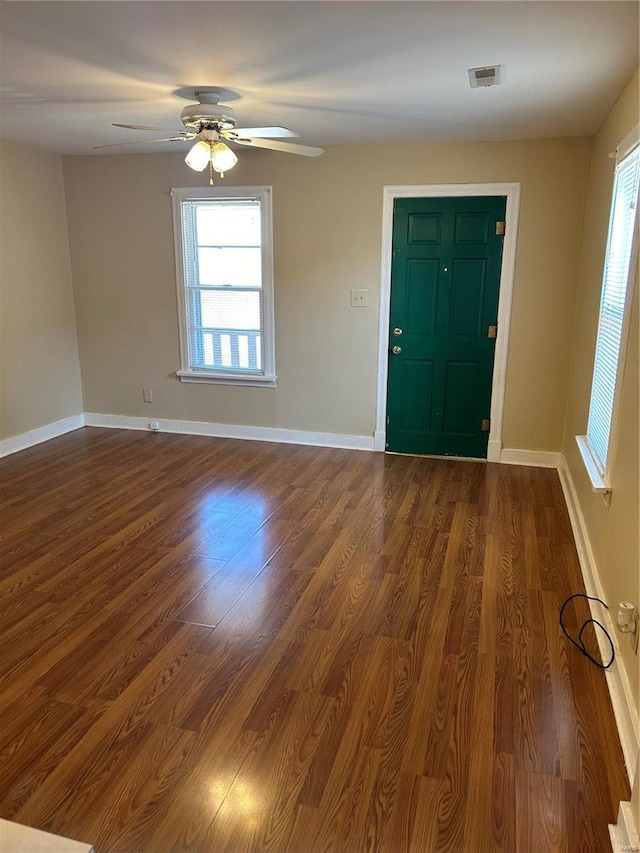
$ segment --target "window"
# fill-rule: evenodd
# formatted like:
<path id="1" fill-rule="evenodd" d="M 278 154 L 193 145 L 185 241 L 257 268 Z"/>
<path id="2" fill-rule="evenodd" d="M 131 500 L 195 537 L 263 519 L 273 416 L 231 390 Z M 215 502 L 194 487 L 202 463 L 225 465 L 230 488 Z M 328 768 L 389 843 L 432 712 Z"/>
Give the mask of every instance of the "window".
<path id="1" fill-rule="evenodd" d="M 577 440 L 595 491 L 609 492 L 611 487 L 611 472 L 612 452 L 615 436 L 616 410 L 629 311 L 635 238 L 637 230 L 637 208 L 640 173 L 640 152 L 637 128 L 632 135 L 619 146 L 605 259 L 593 377 L 586 436 L 578 436 Z"/>
<path id="2" fill-rule="evenodd" d="M 270 187 L 179 188 L 172 191 L 180 326 L 181 369 L 176 373 L 182 381 L 275 387 L 273 312 L 271 204 Z"/>

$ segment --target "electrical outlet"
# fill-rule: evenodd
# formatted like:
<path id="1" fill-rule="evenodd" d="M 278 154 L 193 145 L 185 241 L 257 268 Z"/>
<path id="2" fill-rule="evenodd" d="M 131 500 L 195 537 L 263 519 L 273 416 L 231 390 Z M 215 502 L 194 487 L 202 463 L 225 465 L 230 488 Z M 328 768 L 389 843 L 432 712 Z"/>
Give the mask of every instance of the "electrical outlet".
<path id="1" fill-rule="evenodd" d="M 147 403 L 151 403 L 153 400 L 152 388 L 146 387 L 144 388 L 143 389 L 143 401 Z"/>
<path id="2" fill-rule="evenodd" d="M 351 307 L 367 307 L 368 303 L 368 291 L 365 289 L 351 289 L 350 294 L 350 303 Z"/>
<path id="3" fill-rule="evenodd" d="M 624 634 L 628 634 L 630 639 L 632 648 L 635 654 L 638 655 L 638 640 L 640 633 L 640 615 L 636 606 L 632 603 L 628 601 L 621 601 L 618 605 L 618 611 L 616 621 L 617 630 Z"/>

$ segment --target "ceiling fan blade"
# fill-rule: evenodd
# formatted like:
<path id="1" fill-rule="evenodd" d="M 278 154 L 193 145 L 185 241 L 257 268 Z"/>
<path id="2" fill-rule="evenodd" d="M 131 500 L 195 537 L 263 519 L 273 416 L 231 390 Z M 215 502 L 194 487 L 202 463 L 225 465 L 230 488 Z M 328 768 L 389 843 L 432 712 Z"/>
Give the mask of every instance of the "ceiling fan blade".
<path id="1" fill-rule="evenodd" d="M 177 130 L 175 128 L 171 128 L 152 126 L 147 126 L 132 124 L 112 123 L 112 126 L 117 127 L 138 130 L 161 131 L 170 132 L 176 134 L 187 134 L 187 131 Z"/>
<path id="2" fill-rule="evenodd" d="M 181 136 L 174 136 L 173 137 L 139 140 L 131 140 L 127 142 L 114 143 L 105 145 L 95 146 L 93 148 L 94 150 L 106 148 L 117 147 L 127 145 L 140 144 L 144 144 L 156 142 L 182 142 L 187 141 L 192 138 L 191 136 L 187 137 Z"/>
<path id="3" fill-rule="evenodd" d="M 277 126 L 269 126 L 265 127 L 250 127 L 236 128 L 231 132 L 243 137 L 275 137 L 279 138 L 288 137 L 297 137 L 300 135 L 288 128 Z"/>
<path id="4" fill-rule="evenodd" d="M 315 157 L 325 153 L 322 148 L 315 147 L 277 141 L 277 140 L 260 139 L 242 138 L 232 138 L 231 141 L 247 146 L 274 150 L 311 157 Z"/>

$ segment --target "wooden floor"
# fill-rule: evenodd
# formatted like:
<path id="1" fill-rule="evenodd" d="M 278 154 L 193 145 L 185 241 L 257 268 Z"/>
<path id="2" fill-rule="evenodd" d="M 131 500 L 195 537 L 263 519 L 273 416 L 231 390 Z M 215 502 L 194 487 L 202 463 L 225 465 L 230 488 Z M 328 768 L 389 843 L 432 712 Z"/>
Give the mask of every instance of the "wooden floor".
<path id="1" fill-rule="evenodd" d="M 558 626 L 559 607 L 567 596 L 583 589 L 561 488 L 553 470 L 159 434 L 83 429 L 0 461 L 0 817 L 94 844 L 98 853 L 379 851 L 383 853 L 610 851 L 607 828 L 629 791 L 603 674 L 566 641 Z M 578 626 L 586 609 L 574 609 L 570 624 Z"/>

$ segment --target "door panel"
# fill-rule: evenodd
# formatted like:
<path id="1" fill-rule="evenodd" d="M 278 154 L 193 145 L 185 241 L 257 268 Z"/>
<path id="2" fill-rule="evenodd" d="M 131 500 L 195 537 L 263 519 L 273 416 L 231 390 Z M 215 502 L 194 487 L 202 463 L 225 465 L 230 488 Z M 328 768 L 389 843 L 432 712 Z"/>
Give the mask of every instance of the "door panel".
<path id="1" fill-rule="evenodd" d="M 456 336 L 460 335 L 478 337 L 483 332 L 482 323 L 485 293 L 486 261 L 482 259 L 454 259 L 451 272 L 451 295 L 449 315 L 449 336 Z"/>
<path id="2" fill-rule="evenodd" d="M 428 260 L 408 259 L 407 264 L 407 275 L 405 305 L 406 322 L 403 331 L 409 334 L 420 334 L 433 335 L 435 331 L 436 312 L 439 274 L 439 265 L 437 259 Z"/>
<path id="3" fill-rule="evenodd" d="M 408 213 L 407 224 L 407 245 L 432 244 L 439 244 L 440 240 L 442 220 L 442 215 L 439 213 L 416 213 Z"/>
<path id="4" fill-rule="evenodd" d="M 454 240 L 456 244 L 467 244 L 474 243 L 483 245 L 486 244 L 489 234 L 489 226 L 490 220 L 487 212 L 475 211 L 477 212 L 460 212 L 455 215 L 455 233 Z"/>
<path id="5" fill-rule="evenodd" d="M 447 361 L 445 370 L 443 434 L 450 436 L 473 436 L 477 430 L 477 425 L 474 418 L 477 405 L 476 395 L 478 387 L 479 371 L 479 364 L 475 362 L 454 361 Z"/>
<path id="6" fill-rule="evenodd" d="M 495 339 L 488 337 L 489 326 L 496 325 L 503 236 L 496 234 L 496 222 L 504 220 L 506 200 L 500 197 L 473 198 L 397 199 L 394 208 L 393 245 L 387 408 L 387 448 L 397 452 L 486 457 L 488 432 L 483 430 L 483 421 L 489 418 Z"/>
<path id="7" fill-rule="evenodd" d="M 403 419 L 402 428 L 406 431 L 419 432 L 431 430 L 432 389 L 433 383 L 433 361 L 421 361 L 403 360 L 402 393 L 403 398 L 402 413 Z"/>

